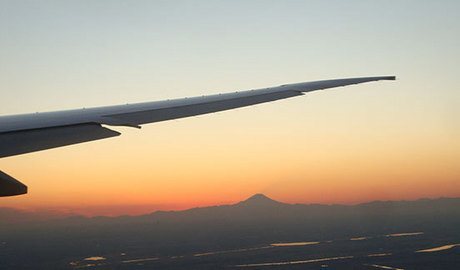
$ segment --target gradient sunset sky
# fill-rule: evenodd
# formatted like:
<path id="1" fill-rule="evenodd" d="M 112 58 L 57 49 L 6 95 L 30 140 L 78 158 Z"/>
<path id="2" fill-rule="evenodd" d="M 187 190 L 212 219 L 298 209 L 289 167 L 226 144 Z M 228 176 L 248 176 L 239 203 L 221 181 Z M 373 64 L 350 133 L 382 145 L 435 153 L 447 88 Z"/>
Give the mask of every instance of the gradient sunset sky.
<path id="1" fill-rule="evenodd" d="M 0 169 L 29 185 L 29 195 L 0 199 L 0 206 L 33 209 L 55 209 L 87 214 L 134 214 L 159 209 L 175 209 L 236 202 L 256 193 L 263 193 L 280 201 L 296 203 L 356 203 L 374 200 L 392 200 L 460 196 L 460 38 L 459 1 L 196 1 L 18 1 L 0 0 L 0 115 L 139 102 L 226 92 L 314 80 L 380 75 L 397 75 L 398 81 L 372 83 L 311 93 L 306 96 L 219 113 L 147 125 L 142 129 L 116 128 L 123 133 L 121 137 L 19 156 L 0 159 Z"/>

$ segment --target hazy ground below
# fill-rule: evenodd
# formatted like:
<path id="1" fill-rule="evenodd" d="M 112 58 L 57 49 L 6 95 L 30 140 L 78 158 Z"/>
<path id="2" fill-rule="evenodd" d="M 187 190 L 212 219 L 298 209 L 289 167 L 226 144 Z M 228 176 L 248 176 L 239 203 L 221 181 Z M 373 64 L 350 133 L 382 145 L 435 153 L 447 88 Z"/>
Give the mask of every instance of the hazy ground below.
<path id="1" fill-rule="evenodd" d="M 352 206 L 330 205 L 294 205 L 277 202 L 262 195 L 257 195 L 235 205 L 189 209 L 185 211 L 157 212 L 147 215 L 131 217 L 73 217 L 45 219 L 26 215 L 9 209 L 0 209 L 0 269 L 460 269 L 460 199 L 421 200 L 410 202 L 376 202 Z"/>

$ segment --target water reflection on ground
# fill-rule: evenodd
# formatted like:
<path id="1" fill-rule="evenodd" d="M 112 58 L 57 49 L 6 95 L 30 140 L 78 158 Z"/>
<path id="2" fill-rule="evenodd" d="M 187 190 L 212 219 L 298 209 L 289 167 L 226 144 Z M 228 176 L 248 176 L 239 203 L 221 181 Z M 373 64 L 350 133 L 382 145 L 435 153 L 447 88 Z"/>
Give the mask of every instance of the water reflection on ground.
<path id="1" fill-rule="evenodd" d="M 436 252 L 451 249 L 457 246 L 460 246 L 460 244 L 448 244 L 450 245 L 445 245 L 428 249 L 424 249 L 416 251 L 416 252 L 420 253 L 421 252 Z"/>
<path id="2" fill-rule="evenodd" d="M 133 259 L 120 261 L 123 263 L 137 263 L 151 261 L 155 261 L 159 259 L 158 257 L 154 257 L 150 258 L 145 258 Z"/>
<path id="3" fill-rule="evenodd" d="M 313 245 L 321 243 L 319 242 L 289 242 L 285 243 L 274 243 L 270 244 L 271 246 L 278 247 L 285 247 L 300 246 Z"/>
<path id="4" fill-rule="evenodd" d="M 405 270 L 402 268 L 398 268 L 384 265 L 371 264 L 366 266 L 369 266 L 381 269 L 396 270 Z"/>
<path id="5" fill-rule="evenodd" d="M 369 257 L 379 257 L 390 256 L 393 254 L 391 253 L 375 253 L 377 254 L 372 254 L 366 255 Z"/>
<path id="6" fill-rule="evenodd" d="M 443 258 L 451 265 L 460 260 L 456 259 L 459 244 L 458 239 L 452 239 L 447 243 L 442 243 L 438 246 L 430 247 L 430 244 L 442 241 L 429 233 L 419 232 L 401 232 L 399 233 L 383 234 L 364 236 L 336 238 L 332 240 L 324 239 L 320 241 L 286 242 L 281 241 L 264 244 L 257 246 L 223 250 L 205 250 L 195 253 L 191 253 L 160 255 L 156 253 L 142 253 L 136 250 L 136 255 L 131 251 L 125 249 L 114 253 L 81 258 L 70 262 L 70 267 L 74 269 L 162 269 L 166 266 L 171 269 L 236 269 L 241 268 L 256 269 L 260 268 L 289 269 L 294 265 L 307 269 L 385 269 L 389 270 L 420 269 L 431 269 L 425 267 L 437 262 L 438 258 Z"/>
<path id="7" fill-rule="evenodd" d="M 230 253 L 246 252 L 250 251 L 259 250 L 263 249 L 272 248 L 272 246 L 261 246 L 263 247 L 246 248 L 229 250 L 215 251 L 210 252 L 198 253 L 193 255 L 194 257 L 198 257 L 214 255 Z M 178 258 L 181 257 L 185 257 L 183 256 L 173 256 Z"/>
<path id="8" fill-rule="evenodd" d="M 360 241 L 368 239 L 368 237 L 353 237 L 355 238 L 351 238 L 348 240 L 355 241 Z"/>
<path id="9" fill-rule="evenodd" d="M 403 233 L 398 233 L 388 234 L 385 236 L 390 237 L 395 237 L 412 236 L 421 235 L 425 233 L 423 232 L 407 232 Z"/>
<path id="10" fill-rule="evenodd" d="M 106 260 L 106 258 L 104 257 L 98 256 L 94 256 L 92 257 L 84 258 L 85 261 L 97 261 Z"/>
<path id="11" fill-rule="evenodd" d="M 250 264 L 234 265 L 237 267 L 254 267 L 273 266 L 294 265 L 299 264 L 306 264 L 311 263 L 322 262 L 340 260 L 350 259 L 354 257 L 355 256 L 342 256 L 340 257 L 321 258 L 317 259 L 303 260 L 290 261 L 278 262 L 258 263 Z"/>

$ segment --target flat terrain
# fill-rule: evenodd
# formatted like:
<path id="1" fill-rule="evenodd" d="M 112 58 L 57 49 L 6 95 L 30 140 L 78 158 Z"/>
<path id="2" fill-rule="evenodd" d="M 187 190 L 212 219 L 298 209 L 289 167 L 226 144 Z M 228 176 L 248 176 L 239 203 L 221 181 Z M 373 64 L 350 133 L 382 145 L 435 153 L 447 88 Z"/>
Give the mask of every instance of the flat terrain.
<path id="1" fill-rule="evenodd" d="M 0 269 L 249 269 L 449 269 L 460 269 L 460 199 L 446 199 L 391 202 L 375 202 L 353 206 L 333 205 L 295 205 L 278 202 L 259 194 L 237 204 L 193 209 L 184 211 L 158 212 L 143 216 L 99 217 L 90 218 L 78 216 L 60 217 L 26 213 L 10 209 L 0 209 Z"/>

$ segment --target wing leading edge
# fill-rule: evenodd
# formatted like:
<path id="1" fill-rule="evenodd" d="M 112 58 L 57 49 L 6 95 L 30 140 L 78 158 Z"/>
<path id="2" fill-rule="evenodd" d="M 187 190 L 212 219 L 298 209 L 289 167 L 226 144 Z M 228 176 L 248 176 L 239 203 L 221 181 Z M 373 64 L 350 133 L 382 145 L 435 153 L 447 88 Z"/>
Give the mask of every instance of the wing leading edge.
<path id="1" fill-rule="evenodd" d="M 0 116 L 0 158 L 85 142 L 118 136 L 119 132 L 103 127 L 102 125 L 139 127 L 144 124 L 181 118 L 222 111 L 303 95 L 307 92 L 380 80 L 395 80 L 395 76 L 380 76 L 317 81 L 282 85 L 275 87 L 231 93 L 172 100 L 151 102 L 75 110 L 30 114 L 7 116 Z M 1 192 L 7 186 L 9 190 L 16 180 L 0 174 L 0 197 L 6 195 Z M 24 186 L 18 186 L 16 193 L 23 193 L 28 188 Z"/>

